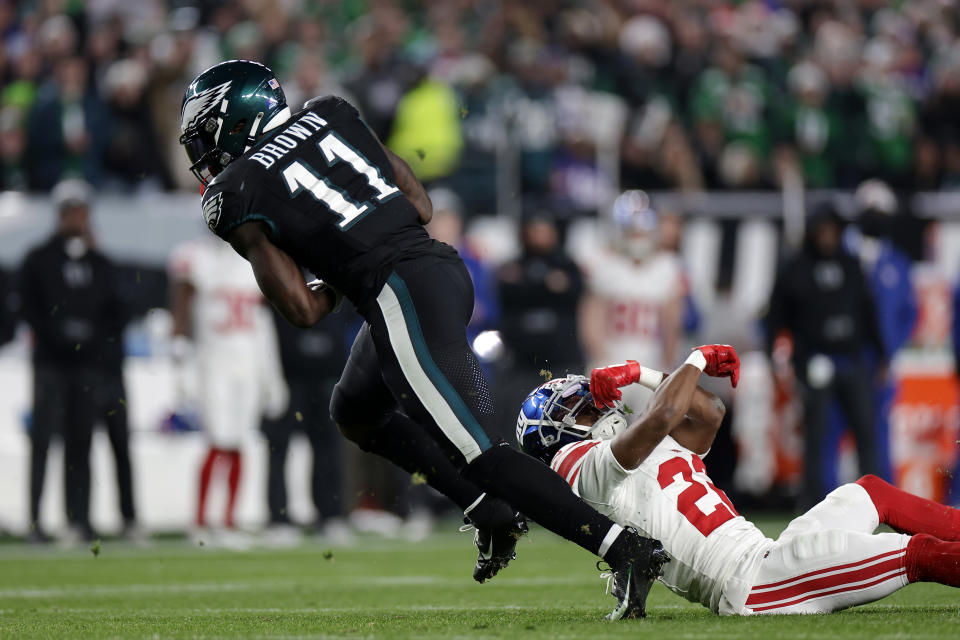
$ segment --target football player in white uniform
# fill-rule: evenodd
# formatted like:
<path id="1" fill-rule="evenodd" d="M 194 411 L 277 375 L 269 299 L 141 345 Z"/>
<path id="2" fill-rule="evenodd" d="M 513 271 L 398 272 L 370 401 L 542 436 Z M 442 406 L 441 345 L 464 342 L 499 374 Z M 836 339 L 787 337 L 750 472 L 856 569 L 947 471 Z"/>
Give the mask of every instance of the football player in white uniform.
<path id="1" fill-rule="evenodd" d="M 626 191 L 614 201 L 608 223 L 611 251 L 599 251 L 584 261 L 588 291 L 580 306 L 580 323 L 582 338 L 591 367 L 612 361 L 620 353 L 629 353 L 651 366 L 662 367 L 674 364 L 682 323 L 684 284 L 681 265 L 675 254 L 658 250 L 658 214 L 651 208 L 649 198 L 644 191 Z M 640 386 L 627 390 L 625 400 L 628 406 L 635 408 L 645 406 L 651 393 Z"/>
<path id="2" fill-rule="evenodd" d="M 768 538 L 754 525 L 740 516 L 726 495 L 712 484 L 702 460 L 709 450 L 724 413 L 723 405 L 714 395 L 698 387 L 699 375 L 730 376 L 735 387 L 739 374 L 739 359 L 729 345 L 698 346 L 686 363 L 669 376 L 632 362 L 593 370 L 590 380 L 579 375 L 553 380 L 535 389 L 524 402 L 518 421 L 517 435 L 522 449 L 548 463 L 584 500 L 623 526 L 634 527 L 639 533 L 660 539 L 671 558 L 660 579 L 672 592 L 723 615 L 827 613 L 881 599 L 911 582 L 928 581 L 960 587 L 960 511 L 908 494 L 871 475 L 838 488 L 812 509 L 791 522 L 776 541 Z M 657 391 L 640 419 L 628 426 L 618 388 L 635 382 Z M 872 533 L 883 522 L 900 533 Z"/>
<path id="3" fill-rule="evenodd" d="M 233 252 L 230 246 L 215 239 L 205 238 L 177 247 L 170 259 L 171 303 L 174 318 L 173 345 L 179 400 L 191 395 L 198 405 L 200 424 L 209 441 L 209 450 L 200 471 L 196 526 L 201 529 L 206 525 L 205 504 L 214 468 L 220 460 L 227 463 L 228 500 L 224 524 L 229 530 L 234 527 L 234 509 L 241 476 L 241 450 L 244 439 L 256 433 L 263 415 L 278 417 L 287 409 L 288 393 L 279 358 L 276 333 L 271 316 L 248 263 Z M 188 372 L 191 365 L 195 370 L 195 383 Z"/>

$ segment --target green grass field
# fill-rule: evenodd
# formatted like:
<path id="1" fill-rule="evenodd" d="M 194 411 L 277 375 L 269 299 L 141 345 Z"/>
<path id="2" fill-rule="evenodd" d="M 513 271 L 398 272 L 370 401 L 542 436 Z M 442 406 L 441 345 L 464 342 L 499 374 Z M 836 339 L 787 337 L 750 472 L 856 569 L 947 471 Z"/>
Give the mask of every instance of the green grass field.
<path id="1" fill-rule="evenodd" d="M 635 637 L 736 639 L 745 638 L 960 638 L 960 591 L 936 585 L 912 585 L 884 601 L 830 616 L 720 618 L 675 596 L 658 584 L 650 595 L 647 620 L 609 623 L 601 619 L 613 606 L 590 555 L 536 527 L 520 545 L 518 560 L 490 583 L 479 585 L 469 577 L 475 555 L 469 534 L 457 534 L 451 523 L 423 543 L 364 538 L 356 546 L 334 549 L 312 542 L 292 550 L 262 550 L 243 553 L 192 547 L 185 542 L 165 541 L 143 550 L 106 541 L 96 558 L 90 551 L 41 549 L 14 544 L 0 545 L 0 637 L 117 638 L 220 637 L 515 638 Z M 784 523 L 770 520 L 761 524 L 775 534 Z"/>

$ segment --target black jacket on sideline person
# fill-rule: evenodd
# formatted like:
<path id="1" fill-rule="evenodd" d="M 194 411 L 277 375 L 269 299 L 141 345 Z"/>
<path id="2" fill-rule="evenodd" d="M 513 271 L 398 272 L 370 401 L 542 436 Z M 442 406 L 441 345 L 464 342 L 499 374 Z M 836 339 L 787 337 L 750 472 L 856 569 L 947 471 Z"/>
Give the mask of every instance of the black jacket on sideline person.
<path id="1" fill-rule="evenodd" d="M 582 273 L 576 263 L 556 245 L 551 251 L 526 249 L 519 258 L 503 265 L 498 272 L 498 286 L 502 311 L 500 330 L 508 356 L 498 365 L 500 369 L 494 377 L 498 435 L 507 440 L 513 437 L 513 426 L 516 421 L 516 409 L 531 388 L 543 383 L 547 376 L 561 377 L 567 373 L 582 373 L 584 360 L 578 337 L 577 308 L 584 289 Z"/>
<path id="2" fill-rule="evenodd" d="M 117 292 L 116 272 L 112 263 L 96 249 L 90 249 L 73 259 L 67 252 L 67 243 L 78 239 L 69 240 L 55 234 L 50 240 L 31 251 L 25 259 L 20 275 L 20 292 L 22 315 L 34 332 L 33 360 L 36 365 L 115 367 L 118 345 L 114 344 L 129 319 L 128 313 Z"/>
<path id="3" fill-rule="evenodd" d="M 803 250 L 787 262 L 778 274 L 765 320 L 769 351 L 780 329 L 786 328 L 792 333 L 794 342 L 793 362 L 804 407 L 804 471 L 798 508 L 805 510 L 818 503 L 831 487 L 825 481 L 825 471 L 833 468 L 836 452 L 827 450 L 830 407 L 835 403 L 839 405 L 856 441 L 860 475 L 881 473 L 879 431 L 875 426 L 875 411 L 872 387 L 877 371 L 872 371 L 864 356 L 867 349 L 874 349 L 882 361 L 886 360 L 871 292 L 857 260 L 845 252 L 842 246 L 842 221 L 832 208 L 826 207 L 810 216 Z"/>
<path id="4" fill-rule="evenodd" d="M 106 422 L 116 458 L 121 511 L 127 526 L 132 525 L 134 516 L 124 394 L 122 382 L 122 346 L 119 340 L 129 315 L 117 292 L 116 271 L 112 263 L 81 237 L 58 234 L 27 254 L 21 269 L 19 284 L 22 317 L 33 330 L 34 402 L 29 432 L 31 441 L 31 466 L 30 499 L 31 539 L 41 541 L 46 539 L 38 521 L 49 443 L 56 434 L 63 437 L 67 520 L 76 534 L 89 540 L 95 536 L 89 521 L 90 473 L 90 448 L 94 423 L 101 419 Z"/>
<path id="5" fill-rule="evenodd" d="M 577 264 L 558 248 L 545 256 L 528 252 L 517 260 L 506 264 L 500 269 L 498 283 L 502 312 L 501 330 L 504 342 L 511 350 L 519 365 L 528 369 L 546 366 L 557 367 L 556 374 L 561 375 L 567 369 L 578 372 L 584 365 L 578 337 L 576 308 L 583 293 L 583 277 Z"/>
<path id="6" fill-rule="evenodd" d="M 860 357 L 866 344 L 872 346 L 878 354 L 884 354 L 872 296 L 857 259 L 841 251 L 830 257 L 821 257 L 808 247 L 787 262 L 778 273 L 765 320 L 769 352 L 777 333 L 785 327 L 792 332 L 795 345 L 795 362 L 799 365 L 818 353 L 843 356 Z"/>

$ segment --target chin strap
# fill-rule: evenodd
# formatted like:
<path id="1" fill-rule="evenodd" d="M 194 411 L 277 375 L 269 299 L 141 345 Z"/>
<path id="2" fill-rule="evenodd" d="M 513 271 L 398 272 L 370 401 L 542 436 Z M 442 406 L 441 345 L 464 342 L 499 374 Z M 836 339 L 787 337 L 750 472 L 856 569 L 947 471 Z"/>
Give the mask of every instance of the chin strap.
<path id="1" fill-rule="evenodd" d="M 261 135 L 283 124 L 289 120 L 291 116 L 291 112 L 289 107 L 285 107 L 276 114 L 265 124 L 260 132 Z M 246 146 L 244 152 L 248 151 L 256 141 L 259 124 L 264 116 L 264 112 L 259 112 L 249 133 Z"/>
<path id="2" fill-rule="evenodd" d="M 249 150 L 256 140 L 258 127 L 264 115 L 264 112 L 259 112 L 255 119 L 248 135 L 247 141 L 244 151 L 245 152 Z"/>

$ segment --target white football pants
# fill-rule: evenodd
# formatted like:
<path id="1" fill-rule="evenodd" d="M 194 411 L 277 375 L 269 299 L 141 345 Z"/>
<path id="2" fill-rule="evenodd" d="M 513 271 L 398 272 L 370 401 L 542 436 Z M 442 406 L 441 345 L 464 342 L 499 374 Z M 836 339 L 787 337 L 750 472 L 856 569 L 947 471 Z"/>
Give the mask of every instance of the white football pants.
<path id="1" fill-rule="evenodd" d="M 905 562 L 906 549 L 910 536 L 892 533 L 872 534 L 879 524 L 879 516 L 867 492 L 858 484 L 847 484 L 836 489 L 809 511 L 791 522 L 762 561 L 741 614 L 797 614 L 828 613 L 877 600 L 890 594 L 908 584 Z"/>

